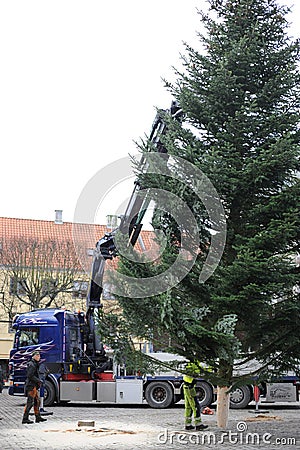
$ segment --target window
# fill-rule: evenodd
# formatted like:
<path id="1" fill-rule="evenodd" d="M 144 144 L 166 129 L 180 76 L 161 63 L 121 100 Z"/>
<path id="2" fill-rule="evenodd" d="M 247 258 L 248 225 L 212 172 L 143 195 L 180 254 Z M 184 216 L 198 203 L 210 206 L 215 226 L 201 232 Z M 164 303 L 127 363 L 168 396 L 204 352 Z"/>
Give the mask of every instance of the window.
<path id="1" fill-rule="evenodd" d="M 8 333 L 15 333 L 15 331 L 12 326 L 14 322 L 14 319 L 17 315 L 17 311 L 13 310 L 12 310 L 8 312 L 8 317 L 9 321 L 8 328 Z"/>
<path id="2" fill-rule="evenodd" d="M 57 290 L 58 282 L 57 280 L 53 279 L 46 279 L 42 280 L 42 291 L 43 295 L 48 295 L 56 291 Z"/>
<path id="3" fill-rule="evenodd" d="M 27 346 L 36 345 L 39 343 L 39 329 L 37 328 L 28 328 L 20 330 L 20 332 L 16 337 L 16 343 L 19 347 L 23 347 Z"/>
<path id="4" fill-rule="evenodd" d="M 76 360 L 80 356 L 81 350 L 80 352 L 81 344 L 81 338 L 79 332 L 79 328 L 77 327 L 69 327 L 66 333 L 66 338 L 67 346 L 66 353 L 67 359 L 72 360 Z"/>
<path id="5" fill-rule="evenodd" d="M 89 284 L 87 281 L 74 281 L 73 286 L 73 297 L 76 298 L 85 298 L 87 295 L 88 288 Z"/>
<path id="6" fill-rule="evenodd" d="M 102 298 L 105 300 L 115 300 L 115 297 L 110 291 L 112 288 L 111 284 L 107 283 L 106 282 L 103 286 Z"/>
<path id="7" fill-rule="evenodd" d="M 69 333 L 70 331 L 70 341 L 72 342 L 76 342 L 77 344 L 78 338 L 78 329 L 76 328 L 70 328 Z"/>
<path id="8" fill-rule="evenodd" d="M 23 296 L 21 295 L 26 295 L 26 279 L 20 280 L 16 277 L 11 277 L 10 280 L 10 289 L 9 293 L 12 295 L 18 295 Z"/>

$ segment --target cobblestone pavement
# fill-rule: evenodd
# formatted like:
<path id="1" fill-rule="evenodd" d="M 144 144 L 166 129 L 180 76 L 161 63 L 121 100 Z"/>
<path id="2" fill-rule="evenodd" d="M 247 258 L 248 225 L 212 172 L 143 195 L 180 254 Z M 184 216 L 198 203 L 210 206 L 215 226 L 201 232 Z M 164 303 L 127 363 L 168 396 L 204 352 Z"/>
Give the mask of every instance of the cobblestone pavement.
<path id="1" fill-rule="evenodd" d="M 0 396 L 0 434 L 1 450 L 13 450 L 20 449 L 41 450 L 66 449 L 79 450 L 103 449 L 107 450 L 120 449 L 130 450 L 137 449 L 148 450 L 194 448 L 237 449 L 246 450 L 278 448 L 291 449 L 300 449 L 300 434 L 299 421 L 300 407 L 299 403 L 277 405 L 267 404 L 260 404 L 260 410 L 267 410 L 268 413 L 256 415 L 254 405 L 244 410 L 230 410 L 230 417 L 228 429 L 224 431 L 216 427 L 216 414 L 202 416 L 203 422 L 209 425 L 209 429 L 204 432 L 183 432 L 183 404 L 176 405 L 172 408 L 161 410 L 152 409 L 146 405 L 129 407 L 92 404 L 88 405 L 78 404 L 68 404 L 64 406 L 56 406 L 46 409 L 54 414 L 47 416 L 47 422 L 27 425 L 21 424 L 25 398 L 21 397 L 10 397 L 5 389 Z M 78 421 L 95 421 L 95 427 L 78 427 Z"/>

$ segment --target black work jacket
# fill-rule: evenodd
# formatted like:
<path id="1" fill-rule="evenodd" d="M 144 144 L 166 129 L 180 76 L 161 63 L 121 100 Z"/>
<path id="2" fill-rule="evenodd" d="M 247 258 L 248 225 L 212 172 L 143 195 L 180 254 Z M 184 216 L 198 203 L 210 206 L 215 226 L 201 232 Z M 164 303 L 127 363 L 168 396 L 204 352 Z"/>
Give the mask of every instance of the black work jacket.
<path id="1" fill-rule="evenodd" d="M 32 390 L 35 386 L 38 389 L 41 383 L 40 384 L 39 371 L 39 362 L 38 362 L 33 359 L 31 359 L 28 364 L 27 367 L 27 377 L 25 385 L 25 390 L 28 391 Z"/>

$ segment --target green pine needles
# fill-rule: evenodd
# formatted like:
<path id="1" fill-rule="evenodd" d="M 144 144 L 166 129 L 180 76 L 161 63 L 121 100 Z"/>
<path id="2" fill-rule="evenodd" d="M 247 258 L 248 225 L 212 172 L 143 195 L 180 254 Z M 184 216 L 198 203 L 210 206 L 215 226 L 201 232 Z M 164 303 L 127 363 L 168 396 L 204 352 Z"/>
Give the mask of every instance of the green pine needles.
<path id="1" fill-rule="evenodd" d="M 172 93 L 184 112 L 184 122 L 169 123 L 169 130 L 163 140 L 169 155 L 183 158 L 199 168 L 210 179 L 217 191 L 225 210 L 227 225 L 226 244 L 221 261 L 214 273 L 205 283 L 199 284 L 199 276 L 209 249 L 212 233 L 218 231 L 218 224 L 211 223 L 209 215 L 201 201 L 185 184 L 164 176 L 142 175 L 143 184 L 148 187 L 156 187 L 170 191 L 188 205 L 197 223 L 200 243 L 197 259 L 192 269 L 182 281 L 170 290 L 159 295 L 142 299 L 119 298 L 127 328 L 139 338 L 151 339 L 156 349 L 169 349 L 193 361 L 207 363 L 225 384 L 230 385 L 234 379 L 234 360 L 244 358 L 246 362 L 255 358 L 264 370 L 264 376 L 271 371 L 278 373 L 299 366 L 300 350 L 299 322 L 300 318 L 299 283 L 299 268 L 294 261 L 299 249 L 300 216 L 299 211 L 300 186 L 299 179 L 299 98 L 299 40 L 292 41 L 288 35 L 287 8 L 280 6 L 274 0 L 211 0 L 209 14 L 199 12 L 201 31 L 197 48 L 186 45 L 181 70 L 176 71 L 177 81 L 173 84 L 166 82 L 166 86 Z M 182 229 L 170 214 L 158 209 L 154 213 L 153 224 L 167 236 L 167 244 L 162 254 L 154 263 L 138 264 L 122 259 L 120 266 L 122 273 L 137 277 L 149 277 L 162 272 L 175 260 L 180 251 Z M 149 151 L 150 143 L 142 143 L 141 151 Z"/>

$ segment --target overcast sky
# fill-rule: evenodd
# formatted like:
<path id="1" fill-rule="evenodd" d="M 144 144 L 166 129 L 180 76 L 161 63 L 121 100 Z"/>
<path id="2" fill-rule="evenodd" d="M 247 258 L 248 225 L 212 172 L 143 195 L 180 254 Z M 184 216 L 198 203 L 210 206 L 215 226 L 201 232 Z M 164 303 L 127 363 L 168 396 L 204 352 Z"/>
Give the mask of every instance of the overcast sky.
<path id="1" fill-rule="evenodd" d="M 1 60 L 0 83 L 0 97 L 1 199 L 0 216 L 49 220 L 54 220 L 54 209 L 62 209 L 64 221 L 72 221 L 77 201 L 82 191 L 91 178 L 108 164 L 137 151 L 133 141 L 149 133 L 155 114 L 155 107 L 169 108 L 172 98 L 164 87 L 161 78 L 173 79 L 172 65 L 180 68 L 179 54 L 183 51 L 182 40 L 196 45 L 196 31 L 200 29 L 199 18 L 195 10 L 206 6 L 205 0 L 118 0 L 107 2 L 100 1 L 34 0 L 7 0 L 0 3 L 0 56 Z M 104 224 L 106 214 L 114 214 L 130 195 L 133 184 L 131 180 L 107 195 L 95 220 Z M 300 2 L 293 7 L 291 34 L 296 37 L 299 24 Z M 281 4 L 292 5 L 292 0 L 281 0 Z"/>

